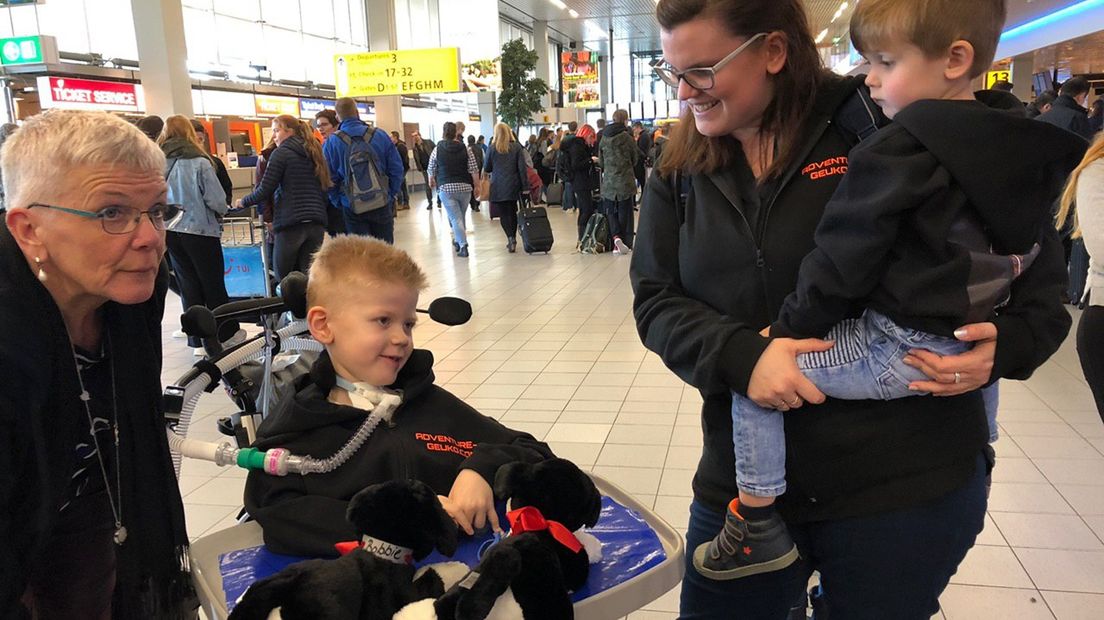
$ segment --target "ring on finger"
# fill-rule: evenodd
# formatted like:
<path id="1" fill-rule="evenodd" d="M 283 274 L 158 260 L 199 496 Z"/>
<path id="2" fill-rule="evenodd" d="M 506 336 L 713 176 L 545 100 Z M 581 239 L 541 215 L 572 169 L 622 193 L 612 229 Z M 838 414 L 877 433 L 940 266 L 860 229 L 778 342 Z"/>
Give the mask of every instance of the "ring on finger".
<path id="1" fill-rule="evenodd" d="M 802 400 L 800 396 L 795 396 L 794 400 L 791 402 L 787 403 L 788 406 L 793 407 L 797 407 L 801 405 L 802 404 Z"/>
<path id="2" fill-rule="evenodd" d="M 952 381 L 956 384 L 959 384 L 961 380 L 961 373 L 959 372 L 954 372 L 954 381 Z"/>

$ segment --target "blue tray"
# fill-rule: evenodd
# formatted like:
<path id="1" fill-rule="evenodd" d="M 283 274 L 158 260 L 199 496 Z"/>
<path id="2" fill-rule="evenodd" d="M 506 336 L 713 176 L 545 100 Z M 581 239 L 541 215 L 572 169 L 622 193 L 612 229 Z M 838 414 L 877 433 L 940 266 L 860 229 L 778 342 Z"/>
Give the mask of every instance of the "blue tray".
<path id="1" fill-rule="evenodd" d="M 577 602 L 615 587 L 663 563 L 668 558 L 659 537 L 640 514 L 608 497 L 603 497 L 601 516 L 597 525 L 589 530 L 602 544 L 603 559 L 591 568 L 587 585 L 574 593 L 573 599 Z M 309 558 L 283 555 L 270 552 L 262 545 L 233 551 L 219 555 L 219 568 L 228 609 L 232 610 L 236 601 L 252 583 L 276 573 L 289 565 Z M 450 559 L 435 553 L 420 562 L 418 566 L 448 560 L 461 561 L 471 566 L 477 565 L 480 549 L 493 537 L 489 534 L 462 539 L 456 554 Z M 504 517 L 500 517 L 500 522 L 505 523 Z"/>

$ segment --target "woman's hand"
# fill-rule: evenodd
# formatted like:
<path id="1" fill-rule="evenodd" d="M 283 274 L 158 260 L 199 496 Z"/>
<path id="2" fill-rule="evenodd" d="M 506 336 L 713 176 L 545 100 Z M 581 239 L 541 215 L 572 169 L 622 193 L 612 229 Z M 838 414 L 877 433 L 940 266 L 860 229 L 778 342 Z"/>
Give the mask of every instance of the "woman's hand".
<path id="1" fill-rule="evenodd" d="M 960 341 L 976 343 L 971 350 L 958 355 L 942 357 L 927 350 L 912 350 L 903 360 L 905 364 L 920 370 L 932 380 L 911 383 L 909 389 L 915 391 L 928 392 L 936 396 L 953 396 L 963 394 L 977 389 L 989 382 L 994 363 L 998 331 L 996 325 L 990 322 L 967 325 L 955 331 L 955 335 Z"/>
<path id="2" fill-rule="evenodd" d="M 239 198 L 233 202 L 232 209 L 235 210 L 239 210 L 244 208 L 243 203 L 243 199 Z"/>
<path id="3" fill-rule="evenodd" d="M 501 532 L 494 503 L 493 491 L 488 483 L 475 470 L 463 469 L 457 476 L 447 498 L 441 498 L 442 506 L 462 530 L 469 535 L 489 524 L 494 532 Z"/>
<path id="4" fill-rule="evenodd" d="M 819 405 L 824 402 L 825 396 L 802 374 L 797 365 L 796 358 L 800 353 L 827 351 L 835 345 L 831 342 L 817 339 L 807 339 L 799 340 L 784 338 L 779 338 L 772 341 L 763 353 L 752 372 L 747 393 L 748 398 L 761 407 L 783 411 L 799 408 L 806 402 Z"/>

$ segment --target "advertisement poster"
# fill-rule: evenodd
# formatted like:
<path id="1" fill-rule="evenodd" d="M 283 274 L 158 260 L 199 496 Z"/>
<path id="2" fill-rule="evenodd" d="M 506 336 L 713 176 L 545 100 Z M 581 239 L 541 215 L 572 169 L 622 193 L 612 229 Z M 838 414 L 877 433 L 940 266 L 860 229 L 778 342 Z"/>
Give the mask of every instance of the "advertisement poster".
<path id="1" fill-rule="evenodd" d="M 441 45 L 460 48 L 461 76 L 461 90 L 465 92 L 501 91 L 501 43 L 498 35 L 499 13 L 498 0 L 452 0 L 439 2 L 439 16 Z M 493 35 L 489 36 L 489 28 L 493 28 Z"/>
<path id="2" fill-rule="evenodd" d="M 565 106 L 588 108 L 600 106 L 600 86 L 597 55 L 586 51 L 562 52 L 561 62 L 563 86 L 566 99 Z"/>

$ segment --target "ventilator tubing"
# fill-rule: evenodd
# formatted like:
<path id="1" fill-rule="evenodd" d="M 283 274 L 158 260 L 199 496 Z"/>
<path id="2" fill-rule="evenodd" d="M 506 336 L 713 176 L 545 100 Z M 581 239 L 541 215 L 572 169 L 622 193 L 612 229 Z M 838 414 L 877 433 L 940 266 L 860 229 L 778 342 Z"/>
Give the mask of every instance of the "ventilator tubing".
<path id="1" fill-rule="evenodd" d="M 264 451 L 253 448 L 236 448 L 228 442 L 216 443 L 186 438 L 188 427 L 200 396 L 214 378 L 205 372 L 184 386 L 184 400 L 179 421 L 175 430 L 167 429 L 168 441 L 176 471 L 179 476 L 181 458 L 185 456 L 214 463 L 220 466 L 236 465 L 244 469 L 259 470 L 274 476 L 285 476 L 289 473 L 303 475 L 331 472 L 347 462 L 367 440 L 384 418 L 389 415 L 400 403 L 388 399 L 380 403 L 342 448 L 333 455 L 324 459 L 294 455 L 282 448 L 275 448 Z M 246 343 L 214 362 L 221 372 L 226 372 L 261 356 L 264 348 L 263 336 Z M 306 331 L 305 321 L 297 321 L 275 332 L 287 345 L 299 345 L 302 350 L 321 346 L 312 339 L 293 337 Z"/>

